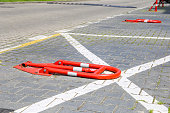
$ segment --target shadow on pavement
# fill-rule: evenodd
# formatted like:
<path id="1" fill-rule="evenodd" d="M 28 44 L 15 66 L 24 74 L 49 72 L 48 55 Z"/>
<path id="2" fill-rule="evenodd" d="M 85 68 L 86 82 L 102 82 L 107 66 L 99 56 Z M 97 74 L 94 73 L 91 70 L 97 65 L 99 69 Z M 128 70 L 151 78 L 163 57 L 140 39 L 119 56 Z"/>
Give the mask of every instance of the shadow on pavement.
<path id="1" fill-rule="evenodd" d="M 166 11 L 162 14 L 170 14 L 170 5 L 168 6 L 162 7 L 159 9 L 164 9 Z"/>
<path id="2" fill-rule="evenodd" d="M 0 108 L 0 113 L 11 113 L 15 110 L 8 109 Z"/>

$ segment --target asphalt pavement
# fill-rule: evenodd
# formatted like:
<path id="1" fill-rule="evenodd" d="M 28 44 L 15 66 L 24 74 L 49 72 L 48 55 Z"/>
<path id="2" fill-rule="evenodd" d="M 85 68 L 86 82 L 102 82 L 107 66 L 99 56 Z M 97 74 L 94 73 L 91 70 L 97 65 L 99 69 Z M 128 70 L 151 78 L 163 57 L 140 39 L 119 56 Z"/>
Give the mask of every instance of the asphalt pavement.
<path id="1" fill-rule="evenodd" d="M 169 45 L 170 35 L 170 5 L 166 4 L 164 8 L 159 8 L 157 12 L 148 12 L 148 7 L 135 10 L 130 10 L 123 14 L 118 13 L 108 17 L 105 14 L 105 19 L 90 23 L 83 24 L 80 26 L 68 28 L 63 30 L 54 28 L 53 32 L 49 33 L 47 37 L 42 36 L 30 38 L 20 38 L 13 42 L 4 39 L 4 45 L 14 44 L 7 47 L 2 45 L 0 57 L 0 76 L 0 111 L 3 113 L 13 112 L 20 113 L 34 113 L 38 112 L 47 113 L 169 113 L 170 105 L 170 73 L 169 67 L 170 55 Z M 95 63 L 112 66 L 121 69 L 122 73 L 120 78 L 113 80 L 98 80 L 60 75 L 58 74 L 50 76 L 51 77 L 30 74 L 13 68 L 13 66 L 20 64 L 27 61 L 31 61 L 35 63 L 53 63 L 60 59 L 89 63 Z M 163 23 L 131 23 L 121 22 L 127 19 L 137 19 L 139 18 L 146 19 L 161 20 Z M 79 6 L 75 5 L 71 6 L 67 4 L 64 6 L 68 8 L 86 7 L 88 6 Z"/>
<path id="2" fill-rule="evenodd" d="M 149 6 L 154 2 L 151 0 L 147 1 L 142 1 L 138 2 L 135 0 L 127 1 L 129 0 L 106 0 L 98 1 L 92 0 L 94 1 L 87 1 L 77 2 L 79 3 L 94 4 L 94 5 L 74 5 L 59 4 L 44 3 L 37 3 L 15 4 L 0 4 L 0 45 L 0 49 L 10 47 L 16 45 L 20 43 L 24 43 L 29 40 L 27 39 L 34 37 L 38 35 L 43 35 L 48 36 L 54 34 L 54 31 L 73 27 L 85 24 L 89 22 L 94 22 L 100 19 L 101 19 L 118 14 L 125 13 L 132 10 L 136 7 L 138 8 L 143 7 Z M 100 4 L 105 5 L 111 5 L 115 7 L 99 6 L 95 6 L 96 3 L 96 5 Z"/>

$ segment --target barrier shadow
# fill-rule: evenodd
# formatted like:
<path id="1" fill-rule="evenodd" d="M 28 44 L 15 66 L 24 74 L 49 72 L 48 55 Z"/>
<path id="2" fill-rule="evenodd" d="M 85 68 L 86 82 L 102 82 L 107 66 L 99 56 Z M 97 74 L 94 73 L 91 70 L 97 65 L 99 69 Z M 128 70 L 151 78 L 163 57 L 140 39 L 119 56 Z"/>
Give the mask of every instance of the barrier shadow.
<path id="1" fill-rule="evenodd" d="M 9 113 L 14 111 L 15 110 L 8 109 L 0 108 L 0 113 Z"/>
<path id="2" fill-rule="evenodd" d="M 164 10 L 166 11 L 162 13 L 165 14 L 170 14 L 170 5 L 168 6 L 163 7 L 159 8 Z"/>

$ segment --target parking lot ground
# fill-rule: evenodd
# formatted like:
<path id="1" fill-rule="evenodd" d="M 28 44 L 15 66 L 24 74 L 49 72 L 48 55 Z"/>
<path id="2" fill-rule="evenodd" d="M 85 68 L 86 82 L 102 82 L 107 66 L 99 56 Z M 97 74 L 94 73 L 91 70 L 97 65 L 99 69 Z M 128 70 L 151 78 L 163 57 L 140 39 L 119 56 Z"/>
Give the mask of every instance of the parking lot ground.
<path id="1" fill-rule="evenodd" d="M 99 22 L 93 23 L 85 27 L 79 28 L 63 33 L 59 36 L 17 49 L 5 52 L 0 55 L 1 66 L 0 71 L 1 76 L 0 81 L 0 107 L 4 109 L 10 109 L 16 112 L 22 111 L 22 113 L 36 112 L 40 111 L 43 113 L 81 113 L 83 112 L 90 113 L 147 113 L 153 111 L 156 113 L 162 112 L 163 113 L 167 113 L 170 106 L 170 79 L 169 62 L 170 58 L 169 56 L 170 52 L 169 48 L 170 30 L 170 16 L 168 10 L 167 10 L 170 6 L 167 5 L 165 9 L 161 8 L 158 12 L 148 12 L 147 9 L 142 9 L 114 17 L 108 18 Z M 110 65 L 118 68 L 122 70 L 122 74 L 120 78 L 115 80 L 102 80 L 97 81 L 93 79 L 82 78 L 59 75 L 53 75 L 50 77 L 34 75 L 15 69 L 12 67 L 23 62 L 30 61 L 37 63 L 45 63 L 54 62 L 60 59 L 90 63 L 98 63 Z M 131 23 L 121 22 L 127 19 L 136 19 L 138 18 L 159 20 L 163 23 Z M 71 94 L 78 88 L 79 93 L 75 95 Z M 67 92 L 72 96 L 65 96 L 59 99 L 58 96 L 68 95 Z M 86 86 L 82 90 L 80 86 Z M 48 104 L 44 100 L 48 99 Z M 91 86 L 88 90 L 87 86 Z"/>

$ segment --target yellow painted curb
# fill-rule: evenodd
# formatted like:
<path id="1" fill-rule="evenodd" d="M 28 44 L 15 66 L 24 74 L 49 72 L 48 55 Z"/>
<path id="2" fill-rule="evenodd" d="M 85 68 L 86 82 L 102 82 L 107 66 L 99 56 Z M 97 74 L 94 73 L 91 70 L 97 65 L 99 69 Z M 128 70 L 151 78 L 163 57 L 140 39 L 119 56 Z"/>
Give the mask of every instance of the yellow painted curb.
<path id="1" fill-rule="evenodd" d="M 33 41 L 26 43 L 13 47 L 11 47 L 11 48 L 0 51 L 0 54 L 4 53 L 8 51 L 14 50 L 20 48 L 28 46 L 42 41 L 55 37 L 60 36 L 60 34 L 55 34 L 51 36 L 46 38 Z M 1 63 L 1 62 L 0 61 L 0 63 Z"/>

